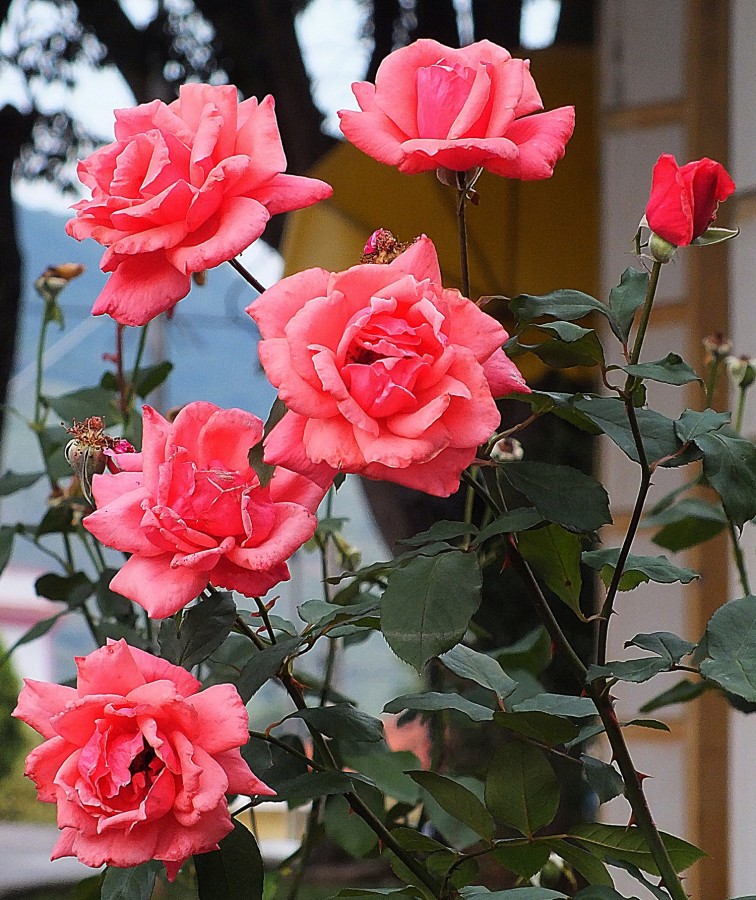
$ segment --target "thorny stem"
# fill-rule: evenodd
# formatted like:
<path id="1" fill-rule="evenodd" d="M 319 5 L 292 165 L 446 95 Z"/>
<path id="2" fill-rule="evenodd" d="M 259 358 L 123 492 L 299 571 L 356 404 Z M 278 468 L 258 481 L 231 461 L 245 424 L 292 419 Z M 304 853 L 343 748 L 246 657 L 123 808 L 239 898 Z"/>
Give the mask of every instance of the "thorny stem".
<path id="1" fill-rule="evenodd" d="M 119 395 L 119 409 L 122 419 L 126 419 L 128 404 L 128 392 L 124 369 L 123 336 L 125 326 L 117 322 L 116 327 L 116 351 L 115 355 L 116 373 L 116 382 Z"/>
<path id="2" fill-rule="evenodd" d="M 651 473 L 642 440 L 635 410 L 631 399 L 626 399 L 626 408 L 641 467 L 641 480 L 631 518 L 601 612 L 598 629 L 597 661 L 598 665 L 604 665 L 606 661 L 608 630 L 616 597 L 626 562 L 642 516 L 645 503 L 651 484 Z"/>
<path id="3" fill-rule="evenodd" d="M 228 260 L 228 261 L 233 268 L 253 287 L 261 294 L 265 292 L 266 288 L 235 258 Z"/>
<path id="4" fill-rule="evenodd" d="M 436 897 L 440 897 L 440 886 L 422 865 L 397 842 L 391 833 L 354 791 L 343 794 L 351 808 L 374 832 L 382 844 L 393 852 L 402 862 L 432 893 Z M 314 748 L 324 768 L 336 771 L 341 771 L 328 745 L 320 732 L 309 723 L 305 723 L 312 737 Z M 283 666 L 278 676 L 294 705 L 300 711 L 308 708 L 301 689 L 288 670 Z M 236 620 L 237 628 L 261 650 L 266 646 L 239 616 Z"/>
<path id="5" fill-rule="evenodd" d="M 462 294 L 468 298 L 470 293 L 469 264 L 465 208 L 467 199 L 468 186 L 466 182 L 466 174 L 462 172 L 457 172 L 457 217 L 462 286 Z"/>
<path id="6" fill-rule="evenodd" d="M 280 748 L 286 752 L 304 762 L 310 767 L 318 771 L 326 771 L 325 767 L 318 763 L 314 760 L 285 742 L 266 732 L 261 732 L 250 730 L 249 732 L 250 736 Z"/>

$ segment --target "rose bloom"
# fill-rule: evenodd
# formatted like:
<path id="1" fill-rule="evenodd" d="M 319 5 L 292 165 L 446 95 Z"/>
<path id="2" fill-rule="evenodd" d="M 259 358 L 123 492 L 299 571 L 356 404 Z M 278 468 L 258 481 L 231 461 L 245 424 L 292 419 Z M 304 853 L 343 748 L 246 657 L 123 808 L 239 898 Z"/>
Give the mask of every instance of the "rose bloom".
<path id="1" fill-rule="evenodd" d="M 92 198 L 73 205 L 77 217 L 67 223 L 66 232 L 78 240 L 90 237 L 107 247 L 100 268 L 113 273 L 94 305 L 93 314 L 108 314 L 124 325 L 142 325 L 173 306 L 190 291 L 191 273 L 208 269 L 235 257 L 260 237 L 271 215 L 305 207 L 331 195 L 331 186 L 314 179 L 283 174 L 286 163 L 274 111 L 274 99 L 269 96 L 259 103 L 255 97 L 238 103 L 236 87 L 189 84 L 181 86 L 179 99 L 167 105 L 158 100 L 129 109 L 116 110 L 115 141 L 78 164 L 79 179 L 92 190 Z"/>
<path id="2" fill-rule="evenodd" d="M 662 154 L 653 169 L 651 194 L 646 209 L 646 218 L 649 228 L 661 238 L 677 246 L 686 246 L 705 232 L 714 220 L 718 204 L 728 198 L 735 190 L 735 184 L 722 165 L 708 158 L 690 162 L 680 167 L 672 154 Z"/>
<path id="3" fill-rule="evenodd" d="M 279 467 L 265 487 L 248 461 L 249 450 L 262 440 L 263 424 L 258 417 L 239 409 L 224 410 L 206 402 L 193 402 L 181 410 L 172 425 L 150 407 L 143 407 L 143 452 L 113 455 L 122 472 L 95 475 L 92 482 L 97 510 L 85 518 L 82 524 L 102 543 L 132 555 L 112 580 L 110 588 L 140 604 L 154 618 L 165 618 L 185 606 L 210 583 L 251 596 L 262 596 L 274 585 L 290 577 L 286 561 L 296 549 L 312 537 L 318 522 L 314 513 L 328 485 L 318 486 L 307 478 Z"/>
<path id="4" fill-rule="evenodd" d="M 218 843 L 233 828 L 224 794 L 271 795 L 275 793 L 252 773 L 238 749 L 248 741 L 248 716 L 243 702 L 232 684 L 219 684 L 200 692 L 201 684 L 188 671 L 119 640 L 77 659 L 77 688 L 26 679 L 14 714 L 46 738 L 27 758 L 25 773 L 36 783 L 39 800 L 57 804 L 57 821 L 62 832 L 53 851 L 52 860 L 71 855 L 93 868 L 106 864 L 127 868 L 155 859 L 163 862 L 171 881 L 189 856 L 217 849 Z"/>
<path id="5" fill-rule="evenodd" d="M 446 497 L 458 488 L 461 471 L 475 458 L 477 446 L 489 438 L 501 422 L 494 398 L 513 392 L 530 392 L 520 373 L 500 348 L 508 336 L 504 329 L 457 290 L 443 289 L 435 247 L 423 236 L 388 265 L 362 264 L 336 275 L 315 267 L 280 281 L 247 309 L 261 330 L 260 358 L 267 375 L 289 410 L 269 435 L 265 447 L 265 459 L 317 478 L 331 478 L 334 469 L 394 482 Z"/>
<path id="6" fill-rule="evenodd" d="M 574 128 L 574 107 L 564 107 L 536 115 L 529 115 L 544 108 L 529 69 L 529 61 L 512 58 L 508 51 L 486 40 L 455 50 L 430 39 L 419 40 L 388 55 L 378 68 L 375 85 L 363 81 L 351 85 L 361 111 L 340 111 L 341 128 L 347 139 L 365 153 L 410 175 L 443 167 L 460 172 L 480 166 L 500 176 L 529 180 L 549 178 L 557 161 L 561 159 Z"/>

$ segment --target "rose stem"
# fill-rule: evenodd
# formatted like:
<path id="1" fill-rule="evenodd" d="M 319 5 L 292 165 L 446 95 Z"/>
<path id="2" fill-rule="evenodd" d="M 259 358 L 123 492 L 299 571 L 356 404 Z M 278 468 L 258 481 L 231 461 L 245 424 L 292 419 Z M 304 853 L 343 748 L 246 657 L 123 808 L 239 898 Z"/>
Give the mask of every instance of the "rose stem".
<path id="1" fill-rule="evenodd" d="M 355 792 L 345 792 L 344 796 L 352 809 L 374 832 L 382 844 L 390 849 L 404 864 L 432 893 L 436 897 L 440 897 L 440 888 L 436 881 L 414 857 L 405 851 L 382 822 L 375 815 Z M 278 674 L 279 678 L 297 709 L 302 710 L 308 708 L 300 687 L 286 668 L 282 667 Z M 312 737 L 314 746 L 326 767 L 336 771 L 341 771 L 324 739 L 318 730 L 309 724 L 305 723 Z M 264 649 L 265 645 L 241 618 L 237 617 L 235 624 L 241 633 L 248 637 L 259 649 Z"/>
<path id="2" fill-rule="evenodd" d="M 235 258 L 231 258 L 228 262 L 245 280 L 261 294 L 265 292 L 266 288 Z"/>
<path id="3" fill-rule="evenodd" d="M 587 670 L 558 623 L 529 566 L 517 548 L 515 536 L 509 538 L 509 560 L 512 567 L 519 575 L 527 590 L 530 600 L 556 647 L 565 659 L 577 681 L 588 693 L 599 713 L 625 785 L 625 795 L 632 808 L 637 824 L 656 863 L 664 884 L 674 900 L 687 900 L 687 897 L 654 822 L 643 791 L 642 784 L 631 758 L 621 728 L 613 710 L 611 699 L 603 687 L 585 683 Z M 485 489 L 471 480 L 465 471 L 463 478 L 490 507 L 495 516 L 501 514 L 502 510 Z"/>
<path id="4" fill-rule="evenodd" d="M 126 379 L 125 378 L 123 361 L 123 335 L 125 326 L 117 322 L 116 327 L 116 351 L 115 355 L 116 373 L 116 381 L 119 394 L 119 410 L 121 414 L 122 420 L 126 421 L 126 412 L 128 404 Z"/>
<path id="5" fill-rule="evenodd" d="M 467 190 L 466 172 L 457 172 L 457 217 L 462 285 L 462 294 L 469 298 L 470 292 L 467 232 L 465 210 Z"/>
<path id="6" fill-rule="evenodd" d="M 653 264 L 647 289 L 643 311 L 631 355 L 631 364 L 637 364 L 639 360 L 641 349 L 649 321 L 655 294 L 657 287 L 662 265 L 664 265 L 656 260 Z"/>

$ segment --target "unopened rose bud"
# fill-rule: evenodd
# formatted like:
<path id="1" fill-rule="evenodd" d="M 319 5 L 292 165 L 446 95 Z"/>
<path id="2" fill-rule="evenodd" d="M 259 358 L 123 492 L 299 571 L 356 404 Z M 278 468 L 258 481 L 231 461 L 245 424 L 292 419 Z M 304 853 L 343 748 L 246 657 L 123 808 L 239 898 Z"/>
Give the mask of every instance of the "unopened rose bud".
<path id="1" fill-rule="evenodd" d="M 524 450 L 521 443 L 517 439 L 509 437 L 503 437 L 496 442 L 491 451 L 491 459 L 495 461 L 504 463 L 518 461 L 524 457 Z"/>
<path id="2" fill-rule="evenodd" d="M 756 378 L 756 359 L 752 359 L 746 356 L 728 356 L 725 362 L 728 374 L 734 386 L 741 390 L 746 390 L 753 383 Z"/>
<path id="3" fill-rule="evenodd" d="M 660 263 L 665 263 L 670 261 L 674 256 L 677 249 L 677 245 L 670 243 L 653 232 L 649 240 L 648 248 L 650 253 L 654 260 Z"/>
<path id="4" fill-rule="evenodd" d="M 407 242 L 400 242 L 388 229 L 377 229 L 369 238 L 363 250 L 360 261 L 363 264 L 367 263 L 386 264 L 391 262 L 407 249 L 415 241 Z"/>
<path id="5" fill-rule="evenodd" d="M 35 282 L 35 288 L 45 301 L 52 303 L 60 292 L 69 282 L 83 273 L 85 269 L 83 265 L 71 263 L 66 263 L 58 266 L 49 266 L 38 278 Z"/>
<path id="6" fill-rule="evenodd" d="M 731 354 L 731 345 L 729 340 L 720 332 L 716 332 L 704 338 L 702 344 L 705 351 L 707 362 L 724 359 Z"/>

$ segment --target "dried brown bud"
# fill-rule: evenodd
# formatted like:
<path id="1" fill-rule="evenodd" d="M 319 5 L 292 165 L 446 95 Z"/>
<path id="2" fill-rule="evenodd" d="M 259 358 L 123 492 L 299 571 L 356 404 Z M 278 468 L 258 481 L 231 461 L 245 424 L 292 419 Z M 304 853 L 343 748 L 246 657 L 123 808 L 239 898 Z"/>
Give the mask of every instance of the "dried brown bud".
<path id="1" fill-rule="evenodd" d="M 82 492 L 90 505 L 95 506 L 91 490 L 92 480 L 95 474 L 102 474 L 112 461 L 113 454 L 135 452 L 135 448 L 125 439 L 108 435 L 104 432 L 105 424 L 100 416 L 92 416 L 80 423 L 75 421 L 67 430 L 72 437 L 65 449 L 66 459 L 80 482 Z"/>
<path id="2" fill-rule="evenodd" d="M 361 263 L 387 264 L 395 259 L 417 240 L 416 238 L 409 242 L 400 242 L 388 229 L 377 229 L 369 238 L 364 248 L 360 259 Z"/>
<path id="3" fill-rule="evenodd" d="M 706 355 L 705 359 L 708 364 L 716 360 L 721 360 L 730 355 L 732 350 L 730 341 L 720 332 L 716 332 L 704 338 L 702 342 Z"/>

